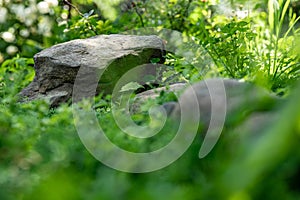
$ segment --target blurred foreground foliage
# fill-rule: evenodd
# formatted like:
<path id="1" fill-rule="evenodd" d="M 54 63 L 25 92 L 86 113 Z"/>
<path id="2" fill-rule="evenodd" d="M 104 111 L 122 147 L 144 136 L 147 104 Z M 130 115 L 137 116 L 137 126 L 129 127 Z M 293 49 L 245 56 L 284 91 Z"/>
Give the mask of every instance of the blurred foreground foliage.
<path id="1" fill-rule="evenodd" d="M 300 69 L 299 60 L 299 31 L 298 27 L 299 1 L 272 0 L 268 1 L 203 1 L 189 0 L 149 1 L 139 0 L 117 1 L 77 0 L 69 1 L 43 0 L 0 0 L 0 60 L 1 64 L 0 73 L 0 199 L 50 199 L 152 199 L 228 199 L 232 200 L 267 199 L 300 199 L 300 162 L 299 139 L 300 135 L 299 78 Z M 80 141 L 74 124 L 72 108 L 66 104 L 54 109 L 49 107 L 45 101 L 36 101 L 28 103 L 19 103 L 16 96 L 20 90 L 30 83 L 34 76 L 32 56 L 42 49 L 58 43 L 73 39 L 90 37 L 99 34 L 121 33 L 132 29 L 144 27 L 157 27 L 180 31 L 206 49 L 214 62 L 209 75 L 242 79 L 253 82 L 286 97 L 267 109 L 277 114 L 270 125 L 252 134 L 241 128 L 244 121 L 226 126 L 219 142 L 207 157 L 199 159 L 198 154 L 202 139 L 198 135 L 193 144 L 181 158 L 166 168 L 146 174 L 128 174 L 108 168 L 92 157 Z M 172 137 L 167 131 L 161 133 L 158 138 L 148 141 L 142 141 L 130 138 L 119 129 L 113 119 L 108 96 L 96 98 L 96 114 L 108 137 L 122 148 L 134 151 L 145 152 L 162 147 L 169 142 Z M 181 76 L 181 80 L 194 82 L 202 79 L 191 63 L 175 55 L 168 55 L 166 64 L 170 65 L 170 70 L 164 74 L 166 79 Z M 131 116 L 139 124 L 148 122 L 147 113 Z M 161 104 L 173 97 L 168 94 L 161 94 L 155 101 Z M 146 111 L 153 102 L 144 105 Z"/>
<path id="2" fill-rule="evenodd" d="M 193 144 L 182 157 L 169 166 L 158 171 L 144 174 L 132 174 L 116 171 L 105 166 L 91 156 L 79 139 L 73 120 L 72 108 L 67 105 L 63 105 L 55 109 L 50 109 L 45 101 L 37 101 L 29 103 L 17 103 L 15 97 L 7 96 L 1 101 L 0 130 L 0 186 L 0 195 L 1 199 L 59 199 L 194 199 L 259 199 L 263 197 L 267 199 L 299 199 L 299 175 L 300 155 L 299 146 L 300 128 L 299 89 L 299 84 L 286 100 L 268 108 L 277 116 L 272 123 L 254 133 L 250 133 L 239 127 L 243 125 L 243 120 L 236 124 L 226 126 L 217 144 L 211 153 L 203 159 L 197 158 L 202 140 L 198 135 Z M 97 105 L 101 105 L 96 111 L 100 124 L 109 138 L 117 145 L 124 149 L 134 152 L 148 152 L 162 147 L 168 143 L 173 137 L 167 129 L 153 139 L 145 141 L 134 139 L 122 132 L 115 123 L 106 100 L 96 98 Z M 143 116 L 138 114 L 132 118 L 138 122 Z M 157 99 L 158 103 L 163 96 Z"/>

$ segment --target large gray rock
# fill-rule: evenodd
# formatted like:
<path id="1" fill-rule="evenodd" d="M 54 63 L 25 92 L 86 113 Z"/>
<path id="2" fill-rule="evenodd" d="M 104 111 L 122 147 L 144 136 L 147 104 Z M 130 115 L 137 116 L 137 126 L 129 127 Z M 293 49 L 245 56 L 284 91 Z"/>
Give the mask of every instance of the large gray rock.
<path id="1" fill-rule="evenodd" d="M 252 113 L 268 110 L 276 103 L 277 98 L 265 90 L 252 84 L 238 81 L 233 79 L 222 79 L 216 78 L 214 79 L 208 79 L 194 84 L 183 92 L 179 99 L 180 104 L 175 102 L 165 103 L 163 106 L 170 117 L 178 121 L 180 120 L 181 114 L 181 104 L 190 105 L 190 109 L 189 112 L 193 112 L 198 107 L 200 114 L 199 124 L 203 126 L 205 130 L 212 120 L 216 120 L 224 114 L 225 114 L 225 124 L 230 124 L 230 126 L 238 123 Z M 190 102 L 192 98 L 196 98 L 198 105 L 194 105 Z M 263 121 L 267 121 L 269 115 L 264 115 L 266 120 L 259 118 L 264 125 Z M 215 112 L 214 118 L 212 119 L 212 112 Z"/>
<path id="2" fill-rule="evenodd" d="M 82 93 L 80 97 L 91 96 L 95 94 L 94 88 L 96 83 L 97 92 L 103 92 L 107 93 L 111 92 L 115 84 L 120 77 L 129 70 L 140 65 L 150 63 L 151 58 L 160 58 L 160 61 L 163 62 L 164 47 L 162 40 L 156 36 L 117 35 L 101 35 L 86 39 L 78 39 L 53 46 L 40 52 L 34 56 L 35 65 L 34 66 L 36 75 L 32 83 L 26 88 L 21 91 L 20 95 L 23 99 L 32 100 L 38 98 L 45 98 L 49 99 L 51 106 L 55 106 L 62 102 L 65 102 L 71 98 L 76 75 L 79 83 L 81 83 L 79 90 Z M 155 74 L 153 66 L 145 74 Z M 134 76 L 142 76 L 143 72 L 133 75 Z M 81 76 L 78 76 L 78 72 L 81 72 Z M 100 74 L 102 78 L 99 80 Z"/>

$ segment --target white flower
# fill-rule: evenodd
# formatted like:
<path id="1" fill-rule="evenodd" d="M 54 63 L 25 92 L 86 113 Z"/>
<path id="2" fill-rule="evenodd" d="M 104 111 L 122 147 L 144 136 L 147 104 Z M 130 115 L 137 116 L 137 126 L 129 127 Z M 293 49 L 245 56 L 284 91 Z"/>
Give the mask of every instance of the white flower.
<path id="1" fill-rule="evenodd" d="M 36 19 L 37 18 L 36 7 L 32 6 L 30 6 L 26 8 L 25 7 L 24 14 L 25 20 L 24 18 L 25 23 L 27 26 L 31 26 Z"/>
<path id="2" fill-rule="evenodd" d="M 0 0 L 0 5 L 1 7 L 4 3 L 9 4 L 10 2 L 10 0 Z"/>
<path id="3" fill-rule="evenodd" d="M 249 16 L 249 11 L 247 10 L 239 10 L 234 12 L 235 16 L 239 19 L 243 19 Z"/>
<path id="4" fill-rule="evenodd" d="M 45 3 L 46 1 L 49 5 L 50 6 L 57 6 L 58 5 L 58 1 L 56 0 L 45 0 Z"/>
<path id="5" fill-rule="evenodd" d="M 36 11 L 36 7 L 34 6 L 28 6 L 30 7 L 26 7 L 24 11 L 24 15 L 27 17 L 36 17 L 32 15 L 34 15 Z"/>
<path id="6" fill-rule="evenodd" d="M 31 34 L 30 33 L 27 29 L 23 29 L 20 31 L 20 35 L 23 37 L 27 37 Z"/>
<path id="7" fill-rule="evenodd" d="M 29 27 L 32 26 L 32 25 L 34 21 L 33 20 L 29 18 L 30 19 L 26 19 L 25 24 L 25 25 Z"/>
<path id="8" fill-rule="evenodd" d="M 6 52 L 10 55 L 13 55 L 18 52 L 18 48 L 15 46 L 11 45 L 6 48 Z"/>
<path id="9" fill-rule="evenodd" d="M 51 36 L 51 24 L 52 26 L 50 18 L 46 16 L 44 16 L 40 18 L 38 25 L 38 33 L 43 34 L 45 36 Z"/>
<path id="10" fill-rule="evenodd" d="M 37 6 L 38 9 L 41 14 L 45 14 L 49 13 L 50 10 L 49 5 L 47 2 L 43 1 L 42 1 L 38 3 Z"/>
<path id="11" fill-rule="evenodd" d="M 2 53 L 0 53 L 0 63 L 4 61 L 4 57 Z"/>
<path id="12" fill-rule="evenodd" d="M 4 23 L 6 21 L 6 17 L 8 12 L 6 8 L 2 7 L 0 7 L 0 23 Z"/>
<path id="13" fill-rule="evenodd" d="M 65 20 L 68 18 L 68 14 L 66 13 L 62 13 L 61 16 L 62 19 Z"/>
<path id="14" fill-rule="evenodd" d="M 14 42 L 15 38 L 15 35 L 10 32 L 6 31 L 8 32 L 3 32 L 2 35 L 3 40 L 6 42 L 10 43 Z"/>
<path id="15" fill-rule="evenodd" d="M 25 6 L 22 4 L 12 4 L 11 9 L 16 15 L 18 19 L 21 19 L 19 20 L 24 21 L 25 17 L 24 19 Z"/>

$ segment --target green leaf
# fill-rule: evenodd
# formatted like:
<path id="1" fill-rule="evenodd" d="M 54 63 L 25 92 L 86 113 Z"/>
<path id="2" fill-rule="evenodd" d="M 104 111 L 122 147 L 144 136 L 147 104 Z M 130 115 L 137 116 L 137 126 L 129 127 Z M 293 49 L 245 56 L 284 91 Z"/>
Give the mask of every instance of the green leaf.
<path id="1" fill-rule="evenodd" d="M 160 60 L 160 58 L 151 58 L 150 62 L 153 64 L 155 64 L 159 62 Z"/>
<path id="2" fill-rule="evenodd" d="M 249 24 L 247 23 L 249 22 L 244 21 L 240 21 L 240 23 L 239 21 L 237 25 L 241 27 L 243 27 Z"/>
<path id="3" fill-rule="evenodd" d="M 136 90 L 140 88 L 144 88 L 143 86 L 136 82 L 131 82 L 125 85 L 121 88 L 120 92 L 125 92 L 132 91 Z"/>
<path id="4" fill-rule="evenodd" d="M 298 66 L 292 69 L 289 73 L 290 74 L 294 73 L 298 71 L 300 71 L 300 63 L 297 63 Z"/>

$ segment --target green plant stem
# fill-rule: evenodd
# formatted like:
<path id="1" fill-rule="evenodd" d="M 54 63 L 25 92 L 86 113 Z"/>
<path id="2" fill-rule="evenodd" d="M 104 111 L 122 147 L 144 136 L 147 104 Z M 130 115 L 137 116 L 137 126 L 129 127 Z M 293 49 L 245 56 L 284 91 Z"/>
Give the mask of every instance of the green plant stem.
<path id="1" fill-rule="evenodd" d="M 184 24 L 185 19 L 188 17 L 188 11 L 191 4 L 193 0 L 189 0 L 186 7 L 185 8 L 181 22 L 181 26 L 185 25 Z"/>
<path id="2" fill-rule="evenodd" d="M 76 10 L 77 13 L 78 11 L 78 14 L 82 16 L 83 17 L 84 17 L 83 13 L 80 12 L 78 8 L 67 0 L 63 0 L 63 4 L 64 3 L 69 6 Z"/>
<path id="3" fill-rule="evenodd" d="M 230 78 L 235 78 L 234 74 L 231 71 L 224 62 L 219 55 L 215 47 L 213 46 L 206 48 L 205 46 L 205 48 L 212 59 L 217 66 L 220 67 L 218 63 L 221 63 L 225 69 L 229 74 L 232 77 Z M 203 32 L 205 36 L 206 39 L 207 37 L 209 41 L 211 39 L 211 37 L 205 28 L 204 24 L 202 27 Z M 210 49 L 212 50 L 209 50 Z"/>
<path id="4" fill-rule="evenodd" d="M 299 65 L 300 67 L 300 63 L 297 63 L 290 65 L 281 71 L 278 75 L 278 77 L 279 77 L 289 69 L 293 66 L 295 66 Z"/>
<path id="5" fill-rule="evenodd" d="M 275 45 L 274 44 L 275 48 L 274 53 L 273 68 L 272 70 L 273 74 L 273 80 L 275 80 L 277 72 L 279 67 L 276 67 L 277 63 L 277 59 L 278 55 L 277 57 L 278 51 L 278 47 L 279 35 L 277 32 L 276 36 Z M 274 71 L 275 69 L 275 73 Z"/>
<path id="6" fill-rule="evenodd" d="M 285 32 L 284 38 L 286 38 L 295 25 L 300 19 L 300 15 L 290 26 L 286 33 Z"/>
<path id="7" fill-rule="evenodd" d="M 278 49 L 279 35 L 282 29 L 283 22 L 286 15 L 287 10 L 290 3 L 290 0 L 289 0 L 284 3 L 283 8 L 281 11 L 280 16 L 278 29 L 276 31 L 276 37 L 275 50 L 275 54 L 273 69 L 273 75 L 272 79 L 274 80 L 278 77 L 277 74 L 281 67 L 277 66 L 276 68 L 277 63 L 278 51 Z M 286 39 L 287 36 L 294 26 L 299 19 L 299 16 L 289 27 L 289 28 L 286 32 L 283 38 L 284 39 Z M 274 71 L 275 69 L 275 73 Z M 281 72 L 280 74 L 282 74 Z"/>
<path id="8" fill-rule="evenodd" d="M 135 6 L 135 11 L 137 14 L 140 20 L 142 27 L 144 27 L 143 17 L 142 16 L 138 10 L 137 6 Z"/>

